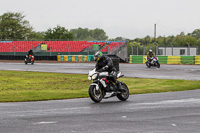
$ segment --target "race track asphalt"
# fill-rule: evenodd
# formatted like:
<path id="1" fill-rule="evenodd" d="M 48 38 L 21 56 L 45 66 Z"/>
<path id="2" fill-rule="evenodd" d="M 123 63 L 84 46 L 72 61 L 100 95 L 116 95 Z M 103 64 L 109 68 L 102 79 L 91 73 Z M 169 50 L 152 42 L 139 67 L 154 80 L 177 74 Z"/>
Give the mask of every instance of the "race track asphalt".
<path id="1" fill-rule="evenodd" d="M 160 67 L 159 69 L 154 67 L 148 68 L 143 64 L 120 64 L 120 71 L 127 77 L 149 78 L 168 79 L 174 79 L 195 80 L 200 80 L 200 65 L 161 65 L 161 69 Z M 93 63 L 37 63 L 37 62 L 33 65 L 28 64 L 28 65 L 23 64 L 25 63 L 10 63 L 0 62 L 0 70 L 6 70 L 27 71 L 31 71 L 48 72 L 65 73 L 84 74 L 88 74 L 88 71 L 93 69 L 96 65 Z"/>
<path id="2" fill-rule="evenodd" d="M 200 97 L 199 99 L 200 90 L 194 90 L 190 91 L 176 92 L 169 93 L 147 94 L 131 95 L 127 101 L 123 102 L 119 101 L 117 98 L 105 99 L 100 103 L 94 103 L 88 98 L 65 100 L 56 100 L 48 101 L 30 102 L 8 103 L 0 103 L 0 132 L 3 133 L 199 133 L 200 129 Z"/>
<path id="3" fill-rule="evenodd" d="M 128 101 L 123 102 L 119 101 L 116 97 L 108 99 L 103 99 L 101 103 L 97 104 L 92 102 L 91 99 L 87 98 L 64 100 L 41 101 L 35 102 L 0 103 L 0 133 L 199 133 L 200 131 L 200 90 L 191 90 L 193 91 L 188 91 L 165 93 L 146 94 L 130 95 Z M 142 64 L 120 64 L 120 69 L 125 76 L 130 77 L 150 78 L 173 79 L 200 80 L 200 66 L 188 65 L 161 65 L 161 69 L 153 68 L 148 69 Z M 33 65 L 26 65 L 22 63 L 4 63 L 0 62 L 0 70 L 32 71 L 65 73 L 74 73 L 87 74 L 89 70 L 93 69 L 95 65 L 94 63 L 36 63 Z"/>

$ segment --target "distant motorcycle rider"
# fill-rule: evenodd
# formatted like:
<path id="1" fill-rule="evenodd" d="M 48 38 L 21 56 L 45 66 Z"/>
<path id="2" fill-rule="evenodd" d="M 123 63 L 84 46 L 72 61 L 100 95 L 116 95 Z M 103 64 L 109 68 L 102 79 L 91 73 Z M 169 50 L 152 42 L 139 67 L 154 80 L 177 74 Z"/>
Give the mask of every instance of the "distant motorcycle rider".
<path id="1" fill-rule="evenodd" d="M 34 56 L 33 50 L 31 49 L 30 49 L 27 54 L 26 57 L 27 58 L 30 56 L 28 55 Z"/>
<path id="2" fill-rule="evenodd" d="M 118 87 L 118 88 L 122 90 L 122 87 L 120 82 L 116 80 L 117 75 L 117 71 L 115 67 L 113 66 L 113 62 L 111 58 L 107 56 L 104 56 L 102 52 L 101 51 L 97 51 L 94 55 L 94 61 L 96 61 L 96 67 L 95 65 L 96 71 L 101 72 L 108 72 L 109 76 L 110 79 L 111 77 L 111 79 Z"/>
<path id="3" fill-rule="evenodd" d="M 156 56 L 155 55 L 150 48 L 149 51 L 147 54 L 147 58 L 150 63 L 152 61 L 152 57 Z"/>
<path id="4" fill-rule="evenodd" d="M 34 55 L 33 50 L 31 48 L 28 52 L 28 55 Z"/>

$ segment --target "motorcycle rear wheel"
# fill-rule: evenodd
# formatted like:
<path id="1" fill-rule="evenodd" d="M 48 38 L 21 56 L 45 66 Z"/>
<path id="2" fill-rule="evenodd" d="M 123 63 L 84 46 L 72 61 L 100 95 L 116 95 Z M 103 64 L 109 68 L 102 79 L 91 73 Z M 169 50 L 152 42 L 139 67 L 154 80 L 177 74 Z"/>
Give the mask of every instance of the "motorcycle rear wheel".
<path id="1" fill-rule="evenodd" d="M 89 88 L 89 90 L 88 90 L 90 98 L 96 103 L 102 102 L 101 101 L 103 97 L 103 94 L 101 89 L 100 88 L 97 90 L 96 91 L 96 86 L 95 85 L 91 85 Z"/>
<path id="2" fill-rule="evenodd" d="M 126 84 L 124 83 L 122 83 L 122 85 L 123 89 L 124 89 L 122 93 L 117 94 L 117 98 L 122 101 L 126 101 L 129 97 L 129 90 Z"/>

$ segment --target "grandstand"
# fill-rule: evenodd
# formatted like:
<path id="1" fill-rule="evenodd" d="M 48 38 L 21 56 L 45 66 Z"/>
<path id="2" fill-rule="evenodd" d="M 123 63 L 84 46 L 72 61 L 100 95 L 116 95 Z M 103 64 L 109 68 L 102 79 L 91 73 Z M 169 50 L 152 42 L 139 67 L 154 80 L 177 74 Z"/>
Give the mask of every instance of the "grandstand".
<path id="1" fill-rule="evenodd" d="M 44 51 L 42 52 L 82 52 L 86 49 L 88 49 L 91 51 L 92 51 L 94 43 L 99 45 L 102 52 L 108 52 L 114 51 L 114 49 L 118 48 L 121 46 L 125 45 L 125 42 L 121 42 L 105 41 L 0 41 L 0 52 L 26 52 L 30 50 L 31 49 L 36 49 L 37 47 L 41 47 L 41 45 L 47 45 L 47 49 Z M 35 52 L 39 52 L 41 51 L 37 51 Z M 108 50 L 109 47 L 109 51 Z"/>
<path id="2" fill-rule="evenodd" d="M 127 49 L 126 45 L 127 43 L 123 41 L 0 41 L 0 59 L 7 60 L 23 60 L 25 56 L 30 49 L 33 49 L 33 51 L 35 55 L 35 59 L 38 60 L 56 60 L 58 54 L 59 55 L 69 55 L 67 56 L 76 55 L 86 55 L 90 57 L 89 55 L 93 55 L 95 51 L 99 50 L 103 52 L 104 54 L 108 54 L 113 56 L 113 58 L 120 58 L 120 60 L 124 61 L 127 56 Z"/>
<path id="3" fill-rule="evenodd" d="M 117 48 L 119 48 L 124 45 L 125 45 L 125 42 L 110 42 L 108 46 L 107 44 L 107 47 L 105 47 L 100 51 L 104 52 L 108 52 L 108 47 L 110 51 L 111 52 L 115 52 L 113 51 Z"/>

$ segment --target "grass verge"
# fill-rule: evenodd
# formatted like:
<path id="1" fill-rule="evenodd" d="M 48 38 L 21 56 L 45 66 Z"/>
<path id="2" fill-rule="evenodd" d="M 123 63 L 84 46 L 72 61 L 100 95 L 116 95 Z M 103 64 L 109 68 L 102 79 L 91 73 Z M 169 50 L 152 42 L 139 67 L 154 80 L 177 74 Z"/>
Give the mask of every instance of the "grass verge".
<path id="1" fill-rule="evenodd" d="M 38 72 L 30 72 L 8 71 L 0 71 L 0 102 L 11 102 L 28 101 L 49 100 L 62 99 L 79 98 L 88 97 L 88 89 L 91 82 L 87 80 L 87 75 L 75 74 L 50 73 Z M 200 81 L 182 80 L 158 79 L 152 79 L 130 78 L 121 78 L 120 80 L 124 82 L 128 85 L 131 94 L 155 93 L 163 92 L 182 91 L 187 90 L 200 89 Z"/>

